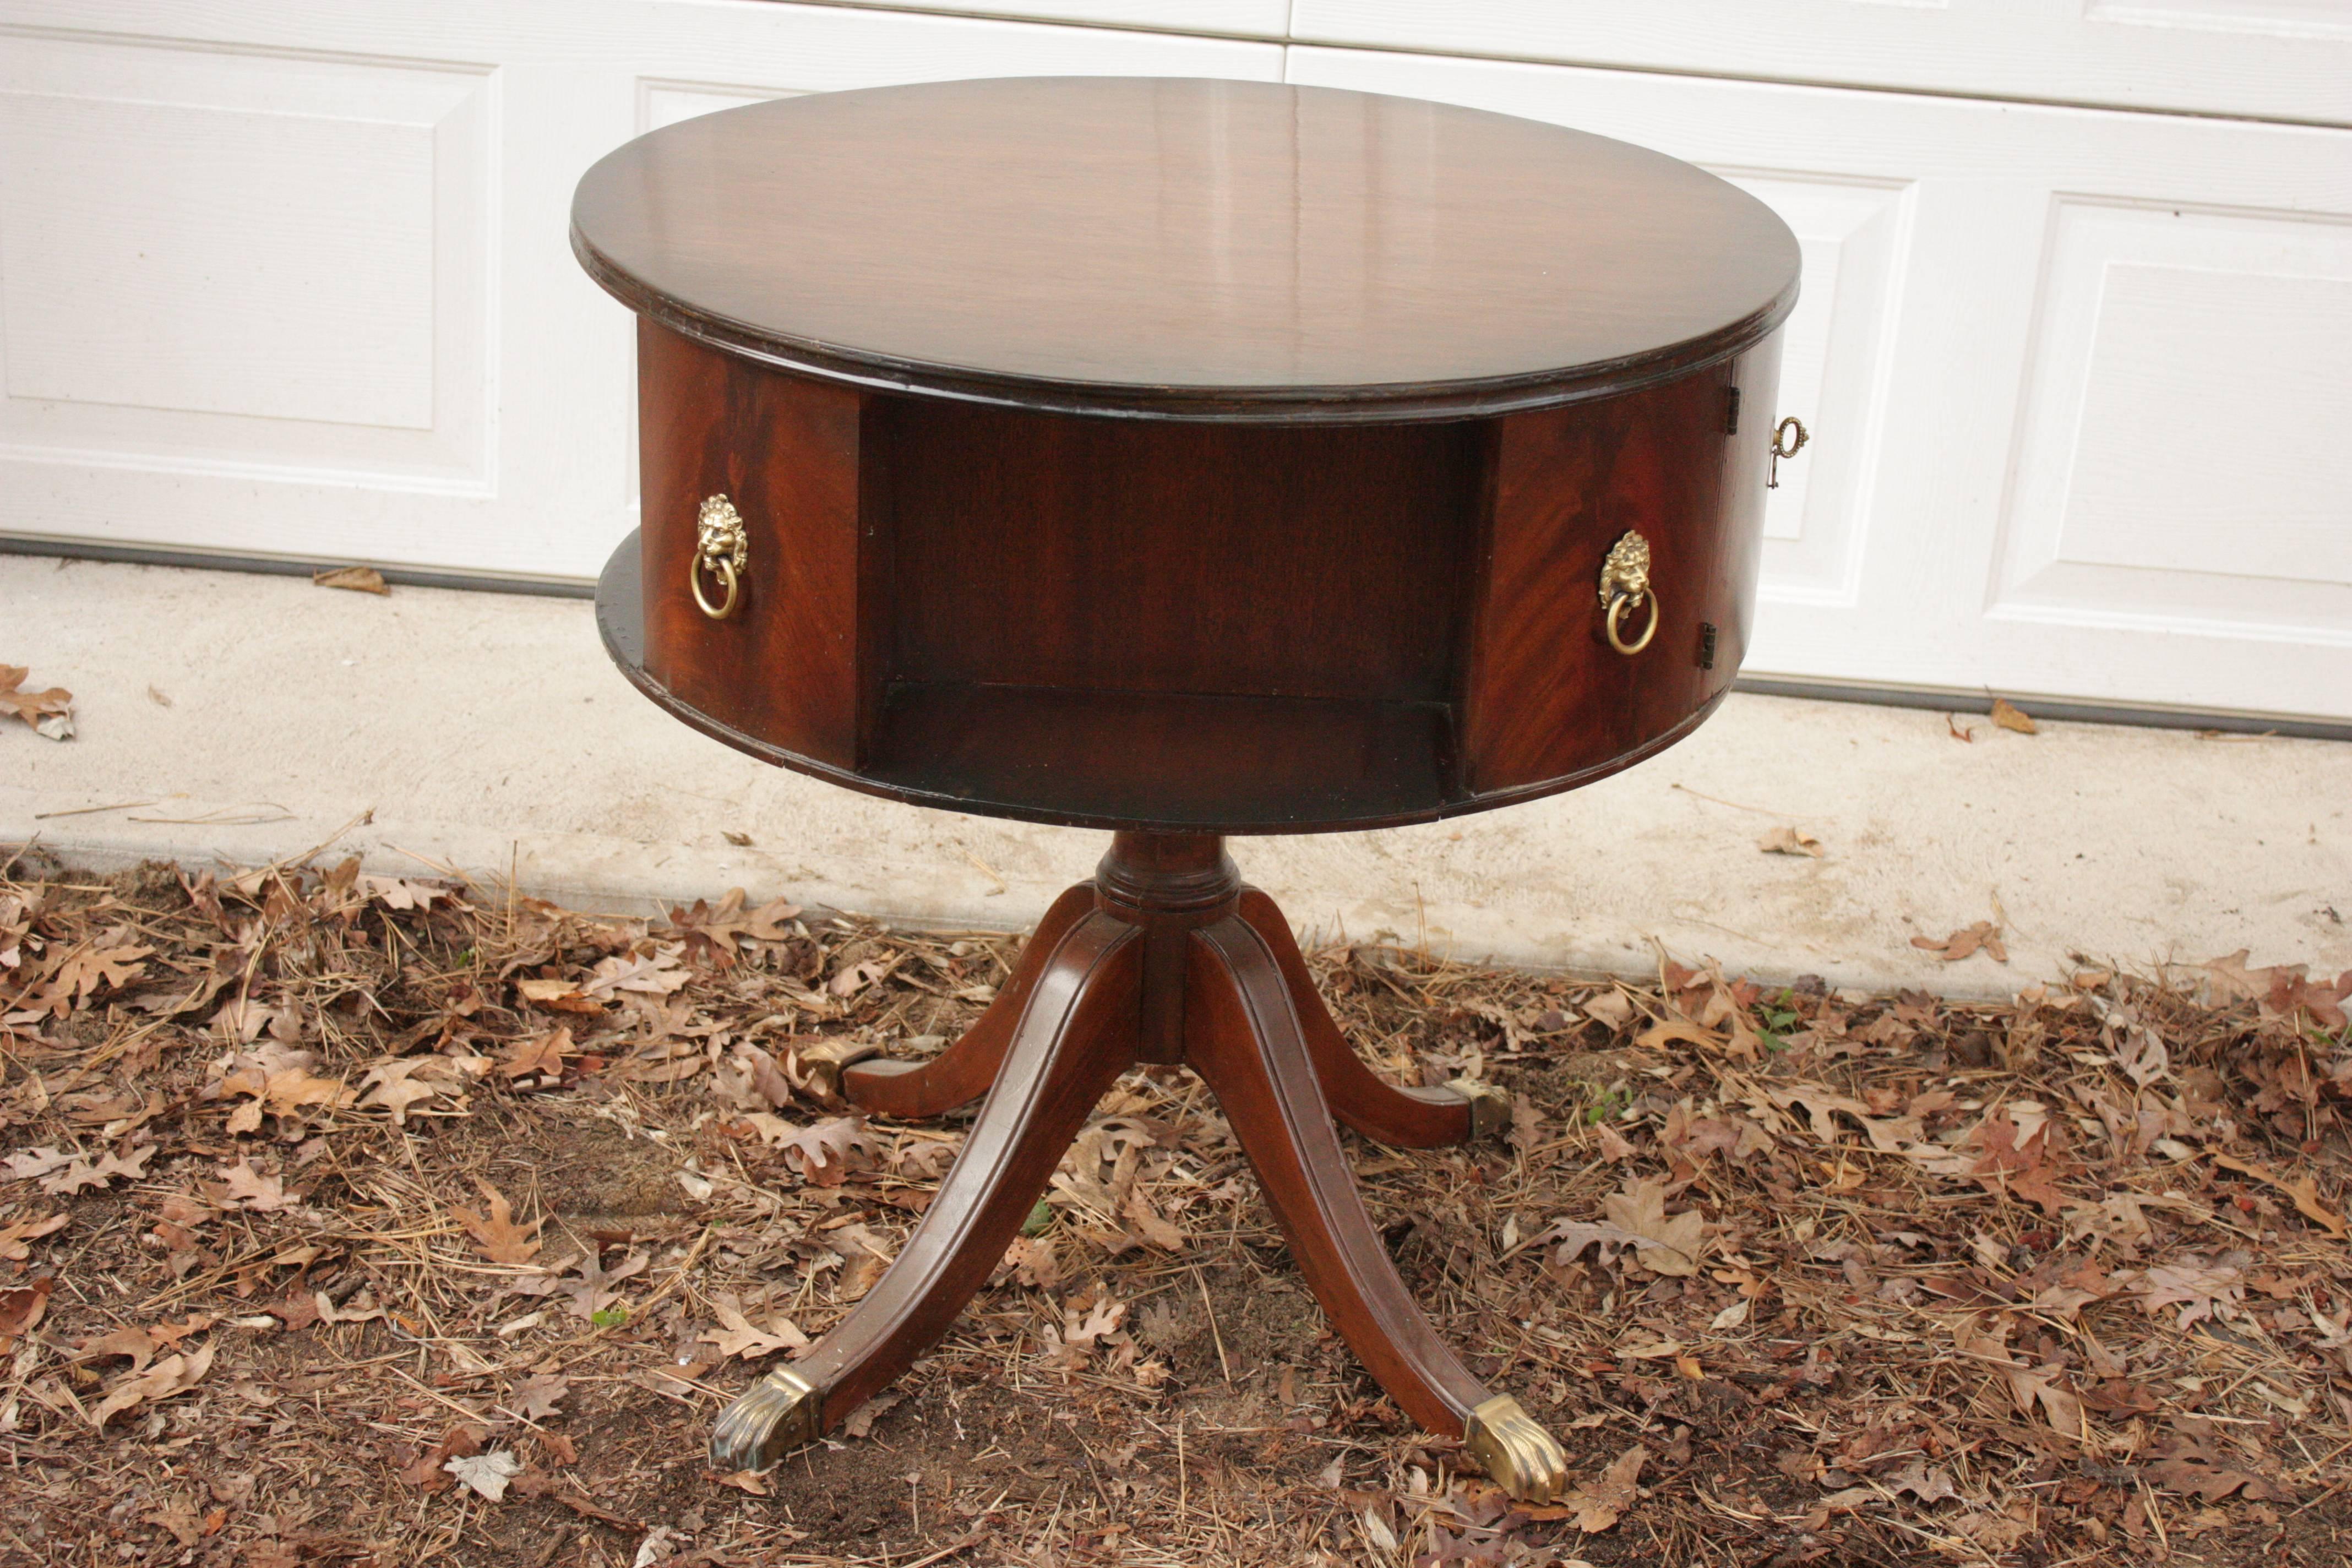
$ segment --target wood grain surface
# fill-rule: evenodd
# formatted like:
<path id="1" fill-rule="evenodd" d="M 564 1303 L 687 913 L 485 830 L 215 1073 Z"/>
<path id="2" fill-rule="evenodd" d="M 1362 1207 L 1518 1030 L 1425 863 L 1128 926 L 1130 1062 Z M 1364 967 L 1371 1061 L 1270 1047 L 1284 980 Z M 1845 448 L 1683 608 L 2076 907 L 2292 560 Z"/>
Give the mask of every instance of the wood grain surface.
<path id="1" fill-rule="evenodd" d="M 1725 356 L 1770 331 L 1795 302 L 1799 252 L 1784 223 L 1731 184 L 1662 153 L 1537 121 L 1413 100 L 1286 84 L 1171 79 L 1044 78 L 962 81 L 810 95 L 703 115 L 640 137 L 599 162 L 580 183 L 573 207 L 573 248 L 593 277 L 633 308 L 685 333 L 772 363 L 855 384 L 1045 408 L 1221 419 L 1393 420 L 1538 407 L 1626 389 Z"/>

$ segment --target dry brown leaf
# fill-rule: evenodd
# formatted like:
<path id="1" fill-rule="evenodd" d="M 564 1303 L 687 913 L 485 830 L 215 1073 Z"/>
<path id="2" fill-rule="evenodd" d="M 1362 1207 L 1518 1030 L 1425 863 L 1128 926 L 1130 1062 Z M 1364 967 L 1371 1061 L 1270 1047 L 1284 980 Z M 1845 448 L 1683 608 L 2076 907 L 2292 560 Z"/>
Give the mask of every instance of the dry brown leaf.
<path id="1" fill-rule="evenodd" d="M 489 1501 L 501 1501 L 511 1480 L 521 1472 L 523 1466 L 511 1451 L 501 1449 L 480 1455 L 453 1456 L 445 1462 L 443 1468 L 467 1487 Z"/>
<path id="2" fill-rule="evenodd" d="M 404 1126 L 408 1106 L 451 1093 L 453 1083 L 419 1079 L 420 1073 L 434 1073 L 446 1058 L 392 1058 L 372 1067 L 362 1079 L 362 1085 L 371 1086 L 358 1102 L 360 1108 L 382 1108 L 388 1111 L 394 1125 Z"/>
<path id="3" fill-rule="evenodd" d="M 1130 1190 L 1120 1213 L 1130 1226 L 1133 1234 L 1150 1246 L 1171 1251 L 1181 1249 L 1187 1244 L 1186 1233 L 1160 1214 L 1141 1186 L 1138 1185 Z"/>
<path id="4" fill-rule="evenodd" d="M 156 1151 L 153 1145 L 141 1145 L 125 1159 L 109 1152 L 93 1163 L 84 1159 L 76 1159 L 68 1167 L 47 1177 L 39 1184 L 44 1193 L 59 1195 L 70 1195 L 89 1187 L 104 1187 L 117 1178 L 142 1179 L 145 1176 L 144 1165 Z"/>
<path id="5" fill-rule="evenodd" d="M 467 1208 L 452 1205 L 451 1211 L 472 1237 L 490 1261 L 502 1264 L 521 1264 L 529 1261 L 539 1252 L 541 1244 L 535 1237 L 543 1221 L 532 1221 L 527 1227 L 514 1222 L 509 1200 L 488 1181 L 478 1177 L 475 1182 L 488 1204 L 488 1216 Z"/>
<path id="6" fill-rule="evenodd" d="M 355 1094 L 339 1079 L 320 1078 L 299 1068 L 269 1074 L 262 1094 L 273 1110 L 282 1114 L 311 1106 L 335 1107 L 350 1103 Z"/>
<path id="7" fill-rule="evenodd" d="M 649 955 L 625 957 L 616 955 L 601 960 L 593 967 L 592 977 L 583 988 L 587 995 L 595 996 L 621 992 L 658 996 L 671 995 L 692 981 L 691 973 L 678 966 L 676 953 L 665 951 Z"/>
<path id="8" fill-rule="evenodd" d="M 1561 1500 L 1563 1507 L 1573 1510 L 1580 1531 L 1590 1533 L 1608 1530 L 1615 1526 L 1624 1512 L 1633 1507 L 1638 1497 L 1638 1477 L 1648 1457 L 1645 1448 L 1637 1444 L 1627 1448 L 1592 1482 L 1577 1487 Z"/>
<path id="9" fill-rule="evenodd" d="M 108 949 L 88 942 L 67 954 L 52 976 L 49 996 L 60 1016 L 68 1006 L 88 1001 L 102 987 L 121 988 L 145 969 L 145 960 L 155 953 L 152 947 L 126 944 Z"/>
<path id="10" fill-rule="evenodd" d="M 565 1058 L 582 1054 L 572 1042 L 571 1029 L 561 1026 L 547 1035 L 530 1039 L 510 1042 L 503 1052 L 499 1071 L 509 1079 L 537 1075 L 560 1079 L 563 1073 Z"/>
<path id="11" fill-rule="evenodd" d="M 2032 735 L 2038 732 L 2038 727 L 2033 720 L 2023 711 L 2002 699 L 1995 698 L 1990 711 L 1990 720 L 1998 727 L 2016 732 Z"/>
<path id="12" fill-rule="evenodd" d="M 77 1346 L 77 1360 L 86 1361 L 112 1356 L 131 1357 L 133 1373 L 145 1371 L 158 1347 L 158 1340 L 147 1330 L 130 1325 L 123 1325 L 104 1335 L 82 1341 Z"/>
<path id="13" fill-rule="evenodd" d="M 803 1348 L 810 1343 L 805 1334 L 787 1319 L 774 1318 L 770 1328 L 762 1329 L 751 1323 L 733 1294 L 722 1293 L 712 1297 L 712 1306 L 723 1328 L 698 1335 L 698 1342 L 715 1345 L 722 1356 L 750 1360 Z"/>
<path id="14" fill-rule="evenodd" d="M 1788 825 L 1772 827 L 1758 840 L 1758 847 L 1763 852 L 1803 857 L 1821 858 L 1825 853 L 1821 842 L 1813 834 Z"/>
<path id="15" fill-rule="evenodd" d="M 887 1392 L 870 1399 L 845 1419 L 842 1429 L 846 1437 L 860 1439 L 869 1436 L 876 1419 L 903 1400 L 905 1394 L 896 1392 Z"/>
<path id="16" fill-rule="evenodd" d="M 2256 1178 L 2290 1197 L 2298 1212 L 2340 1239 L 2348 1237 L 2345 1217 L 2330 1209 L 2319 1200 L 2315 1177 L 2308 1173 L 2292 1181 L 2259 1163 L 2242 1160 L 2221 1152 L 2213 1155 L 2214 1163 L 2223 1168 Z"/>
<path id="17" fill-rule="evenodd" d="M 70 1221 L 68 1212 L 61 1211 L 40 1218 L 22 1221 L 0 1230 L 0 1261 L 22 1262 L 30 1259 L 28 1242 L 50 1235 L 62 1228 Z"/>
<path id="18" fill-rule="evenodd" d="M 436 900 L 449 900 L 454 897 L 448 887 L 435 881 L 372 875 L 358 878 L 358 885 L 367 897 L 392 910 L 428 910 Z"/>
<path id="19" fill-rule="evenodd" d="M 2178 1305 L 2177 1323 L 2184 1328 L 2237 1305 L 2243 1296 L 2242 1271 L 2232 1265 L 2208 1265 L 2191 1255 L 2184 1262 L 2154 1264 L 2136 1281 L 2144 1309 L 2153 1316 L 2164 1305 Z"/>
<path id="20" fill-rule="evenodd" d="M 845 1180 L 855 1160 L 870 1164 L 878 1149 L 860 1117 L 835 1117 L 815 1124 L 793 1135 L 783 1143 L 783 1160 L 798 1171 L 804 1181 L 817 1186 L 838 1186 Z"/>
<path id="21" fill-rule="evenodd" d="M 70 692 L 59 687 L 39 691 L 25 691 L 21 687 L 31 672 L 28 667 L 0 665 L 0 713 L 13 714 L 37 730 L 62 719 L 68 726 L 66 735 L 70 735 Z"/>
<path id="22" fill-rule="evenodd" d="M 1653 1025 L 1640 1035 L 1633 1043 L 1636 1048 L 1650 1050 L 1663 1049 L 1675 1042 L 1682 1042 L 1718 1050 L 1724 1048 L 1728 1041 L 1687 1022 L 1671 1019 Z"/>
<path id="23" fill-rule="evenodd" d="M 13 1180 L 37 1179 L 73 1163 L 78 1156 L 70 1152 L 63 1152 L 51 1145 L 29 1149 L 9 1156 L 5 1163 L 8 1177 Z"/>
<path id="24" fill-rule="evenodd" d="M 2203 969 L 2212 976 L 2215 990 L 2224 997 L 2258 1001 L 2267 996 L 2271 989 L 2275 971 L 2270 968 L 2254 969 L 2249 966 L 2250 949 L 2241 947 L 2236 952 L 2215 958 L 2195 967 Z"/>
<path id="25" fill-rule="evenodd" d="M 141 1405 L 157 1402 L 193 1388 L 205 1375 L 213 1362 L 216 1342 L 209 1342 L 190 1355 L 170 1354 L 145 1370 L 125 1374 L 91 1414 L 93 1426 L 102 1428 L 114 1415 Z"/>
<path id="26" fill-rule="evenodd" d="M 247 1160 L 240 1159 L 237 1164 L 223 1173 L 226 1184 L 225 1201 L 231 1205 L 258 1212 L 282 1209 L 292 1205 L 299 1200 L 286 1193 L 280 1177 L 256 1172 Z"/>
<path id="27" fill-rule="evenodd" d="M 1961 961 L 1981 950 L 2000 963 L 2006 963 L 2009 957 L 2001 939 L 2002 929 L 1990 921 L 1980 921 L 1941 940 L 1923 936 L 1911 938 L 1911 945 L 1921 950 L 1937 952 L 1947 963 Z"/>
<path id="28" fill-rule="evenodd" d="M 1664 1213 L 1665 1194 L 1670 1184 L 1661 1177 L 1633 1180 L 1622 1192 L 1604 1197 L 1603 1208 L 1611 1223 L 1633 1236 L 1637 1259 L 1641 1266 L 1661 1275 L 1685 1277 L 1696 1274 L 1704 1248 L 1705 1218 L 1695 1209 L 1669 1217 Z"/>
<path id="29" fill-rule="evenodd" d="M 379 571 L 366 566 L 349 566 L 315 572 L 312 578 L 313 585 L 385 595 L 389 595 L 389 587 Z"/>
<path id="30" fill-rule="evenodd" d="M 537 1373 L 516 1384 L 502 1403 L 508 1410 L 533 1422 L 546 1420 L 556 1413 L 556 1405 L 569 1394 L 570 1379 L 562 1375 Z"/>
<path id="31" fill-rule="evenodd" d="M 47 1301 L 56 1286 L 55 1276 L 46 1276 L 26 1286 L 0 1292 L 0 1350 L 8 1347 L 19 1336 L 29 1332 L 41 1320 L 45 1313 Z"/>

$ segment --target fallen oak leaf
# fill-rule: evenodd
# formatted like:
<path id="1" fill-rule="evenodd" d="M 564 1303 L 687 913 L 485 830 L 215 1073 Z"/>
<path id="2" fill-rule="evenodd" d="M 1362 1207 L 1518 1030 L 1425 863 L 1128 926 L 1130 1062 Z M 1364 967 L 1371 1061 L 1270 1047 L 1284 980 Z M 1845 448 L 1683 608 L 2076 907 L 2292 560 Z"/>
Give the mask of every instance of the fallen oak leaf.
<path id="1" fill-rule="evenodd" d="M 1941 1468 L 1929 1469 L 1925 1459 L 1916 1459 L 1887 1483 L 1890 1490 L 1898 1494 L 1908 1489 L 1923 1505 L 1948 1499 L 1959 1499 L 1961 1495 L 1952 1482 L 1948 1471 Z"/>
<path id="2" fill-rule="evenodd" d="M 300 1067 L 270 1073 L 265 1082 L 262 1097 L 280 1114 L 310 1106 L 333 1107 L 348 1104 L 355 1095 L 341 1080 L 320 1077 Z"/>
<path id="3" fill-rule="evenodd" d="M 503 1053 L 499 1070 L 502 1076 L 511 1079 L 537 1075 L 555 1079 L 562 1077 L 565 1058 L 583 1054 L 574 1044 L 570 1027 L 560 1027 L 537 1038 L 510 1042 Z"/>
<path id="4" fill-rule="evenodd" d="M 2145 1468 L 2145 1475 L 2158 1485 L 2178 1492 L 2200 1496 L 2208 1502 L 2217 1502 L 2242 1489 L 2247 1500 L 2293 1500 L 2286 1493 L 2245 1470 L 2225 1466 L 2200 1452 L 2184 1454 L 2154 1461 Z"/>
<path id="5" fill-rule="evenodd" d="M 1681 1042 L 1720 1050 L 1729 1044 L 1726 1039 L 1685 1021 L 1667 1020 L 1654 1025 L 1640 1035 L 1633 1043 L 1637 1049 L 1659 1049 L 1671 1043 Z"/>
<path id="6" fill-rule="evenodd" d="M 556 1414 L 556 1407 L 568 1393 L 571 1381 L 562 1375 L 535 1374 L 517 1384 L 504 1401 L 505 1408 L 532 1422 L 544 1420 Z"/>
<path id="7" fill-rule="evenodd" d="M 223 1197 L 227 1205 L 260 1212 L 282 1209 L 291 1205 L 299 1200 L 286 1194 L 281 1178 L 255 1171 L 247 1160 L 241 1158 L 237 1164 L 224 1173 L 226 1189 Z"/>
<path id="8" fill-rule="evenodd" d="M 455 901 L 455 894 L 449 885 L 421 879 L 369 875 L 359 878 L 359 885 L 364 895 L 392 911 L 427 910 L 436 901 Z"/>
<path id="9" fill-rule="evenodd" d="M 1994 698 L 1990 711 L 1990 717 L 1996 726 L 2012 731 L 2030 735 L 2038 733 L 2038 725 L 2028 714 L 2001 698 Z"/>
<path id="10" fill-rule="evenodd" d="M 70 1195 L 90 1186 L 104 1187 L 116 1178 L 143 1179 L 145 1164 L 156 1151 L 154 1145 L 141 1145 L 126 1159 L 108 1152 L 94 1164 L 84 1159 L 77 1159 L 64 1170 L 51 1174 L 40 1183 L 42 1192 L 56 1195 Z"/>
<path id="11" fill-rule="evenodd" d="M 1758 848 L 1763 852 L 1801 857 L 1822 858 L 1825 852 L 1820 839 L 1812 834 L 1790 826 L 1781 825 L 1772 828 L 1758 839 Z"/>
<path id="12" fill-rule="evenodd" d="M 804 1181 L 818 1186 L 838 1186 L 845 1180 L 853 1158 L 862 1153 L 869 1164 L 879 1149 L 859 1117 L 835 1117 L 814 1124 L 786 1140 L 782 1153 L 786 1164 L 797 1170 Z"/>
<path id="13" fill-rule="evenodd" d="M 837 998 L 846 998 L 886 977 L 896 968 L 897 958 L 863 960 L 844 967 L 830 977 L 825 985 L 826 994 Z"/>
<path id="14" fill-rule="evenodd" d="M 69 1222 L 70 1215 L 65 1210 L 37 1219 L 22 1221 L 0 1230 L 0 1261 L 22 1262 L 29 1259 L 28 1242 L 50 1235 L 62 1228 Z"/>
<path id="15" fill-rule="evenodd" d="M 2257 1179 L 2291 1197 L 2297 1211 L 2340 1239 L 2347 1238 L 2347 1224 L 2342 1215 L 2328 1208 L 2318 1199 L 2316 1179 L 2308 1173 L 2294 1182 L 2261 1163 L 2216 1152 L 2212 1156 L 2215 1165 Z"/>
<path id="16" fill-rule="evenodd" d="M 698 1334 L 697 1342 L 715 1344 L 721 1355 L 749 1360 L 804 1347 L 810 1342 L 804 1333 L 787 1319 L 774 1318 L 772 1329 L 762 1329 L 750 1322 L 737 1298 L 729 1293 L 713 1297 L 713 1306 L 723 1330 Z"/>
<path id="17" fill-rule="evenodd" d="M 76 1361 L 89 1361 L 112 1356 L 125 1356 L 131 1360 L 133 1373 L 144 1372 L 158 1348 L 157 1339 L 147 1330 L 126 1324 L 109 1332 L 79 1342 L 76 1348 Z"/>
<path id="18" fill-rule="evenodd" d="M 630 1250 L 620 1264 L 608 1272 L 602 1265 L 601 1249 L 592 1244 L 591 1251 L 577 1261 L 578 1279 L 560 1279 L 551 1288 L 562 1291 L 572 1299 L 576 1315 L 592 1321 L 620 1300 L 619 1292 L 612 1287 L 644 1271 L 650 1264 L 650 1253 L 643 1248 Z"/>
<path id="19" fill-rule="evenodd" d="M 2209 1266 L 2192 1255 L 2185 1262 L 2153 1265 L 2126 1287 L 2141 1297 L 2143 1308 L 2153 1317 L 2165 1305 L 2178 1305 L 2177 1326 L 2186 1328 L 2227 1308 L 2234 1308 L 2242 1299 L 2242 1269 L 2231 1265 Z"/>
<path id="20" fill-rule="evenodd" d="M 901 1393 L 894 1391 L 880 1394 L 864 1404 L 845 1419 L 841 1429 L 845 1436 L 854 1439 L 862 1439 L 869 1436 L 876 1420 L 903 1400 L 905 1395 Z"/>
<path id="21" fill-rule="evenodd" d="M 481 1455 L 451 1457 L 442 1468 L 464 1485 L 489 1501 L 502 1501 L 509 1482 L 522 1471 L 522 1466 L 511 1451 L 502 1449 Z"/>
<path id="22" fill-rule="evenodd" d="M 1669 1183 L 1661 1177 L 1632 1181 L 1622 1192 L 1603 1198 L 1603 1210 L 1611 1222 L 1633 1235 L 1636 1258 L 1642 1267 L 1660 1275 L 1686 1277 L 1696 1274 L 1704 1247 L 1705 1219 L 1696 1209 L 1669 1217 L 1663 1209 Z"/>
<path id="23" fill-rule="evenodd" d="M 427 1493 L 436 1493 L 449 1489 L 453 1479 L 445 1467 L 450 1458 L 478 1455 L 488 1435 L 488 1427 L 462 1425 L 450 1427 L 440 1441 L 427 1447 L 412 1461 L 397 1471 L 402 1479 Z"/>
<path id="24" fill-rule="evenodd" d="M 1648 1457 L 1646 1449 L 1638 1444 L 1626 1448 L 1593 1482 L 1579 1486 L 1561 1499 L 1562 1506 L 1573 1510 L 1580 1531 L 1589 1533 L 1608 1530 L 1615 1526 L 1638 1498 L 1637 1478 Z"/>
<path id="25" fill-rule="evenodd" d="M 1139 1184 L 1130 1190 L 1121 1211 L 1129 1226 L 1130 1233 L 1149 1245 L 1168 1251 L 1181 1250 L 1187 1244 L 1186 1233 L 1159 1213 Z"/>
<path id="26" fill-rule="evenodd" d="M 30 674 L 30 668 L 0 665 L 0 712 L 11 713 L 38 731 L 44 721 L 64 716 L 69 723 L 71 693 L 61 687 L 39 691 L 25 691 L 21 687 Z"/>
<path id="27" fill-rule="evenodd" d="M 1923 936 L 1911 938 L 1911 946 L 1937 953 L 1947 963 L 1957 963 L 1982 951 L 2001 963 L 2008 963 L 2008 954 L 2001 940 L 2002 929 L 1990 921 L 1980 921 L 1941 940 Z"/>
<path id="28" fill-rule="evenodd" d="M 93 1426 L 102 1429 L 114 1415 L 142 1404 L 154 1403 L 189 1390 L 205 1375 L 213 1361 L 217 1344 L 209 1341 L 191 1355 L 171 1354 L 144 1371 L 131 1373 L 122 1378 L 92 1414 Z"/>
<path id="29" fill-rule="evenodd" d="M 31 1332 L 45 1314 L 47 1302 L 56 1285 L 55 1276 L 44 1276 L 27 1286 L 0 1292 L 0 1350 L 9 1347 L 16 1337 Z"/>
<path id="30" fill-rule="evenodd" d="M 2192 967 L 2202 969 L 2213 977 L 2213 987 L 2223 998 L 2259 1001 L 2269 995 L 2276 972 L 2270 968 L 2255 969 L 2249 966 L 2250 949 L 2242 947 L 2235 952 L 2212 959 Z"/>
<path id="31" fill-rule="evenodd" d="M 488 1203 L 488 1217 L 469 1209 L 453 1205 L 451 1210 L 492 1263 L 520 1264 L 528 1261 L 539 1252 L 541 1244 L 535 1237 L 544 1221 L 533 1221 L 527 1227 L 514 1223 L 509 1200 L 487 1180 L 475 1180 Z"/>
<path id="32" fill-rule="evenodd" d="M 593 969 L 593 977 L 583 988 L 585 995 L 593 996 L 619 991 L 666 997 L 682 988 L 693 978 L 688 971 L 678 967 L 676 954 L 664 951 L 650 956 L 631 957 L 611 956 L 598 962 Z"/>
<path id="33" fill-rule="evenodd" d="M 1603 1264 L 1612 1263 L 1619 1250 L 1636 1247 L 1643 1239 L 1639 1234 L 1610 1222 L 1587 1223 L 1563 1217 L 1522 1245 L 1522 1248 L 1558 1241 L 1560 1245 L 1553 1262 L 1562 1268 L 1578 1258 L 1590 1247 L 1601 1246 Z"/>
<path id="34" fill-rule="evenodd" d="M 404 1126 L 407 1108 L 419 1100 L 428 1100 L 449 1093 L 454 1085 L 419 1080 L 416 1075 L 430 1068 L 438 1058 L 390 1058 L 370 1068 L 362 1082 L 371 1087 L 357 1103 L 363 1109 L 373 1107 L 387 1110 L 395 1126 Z"/>
<path id="35" fill-rule="evenodd" d="M 48 994 L 53 1007 L 61 1009 L 86 1002 L 102 987 L 121 988 L 145 970 L 145 961 L 155 953 L 153 948 L 131 945 L 103 949 L 88 942 L 68 953 L 59 963 L 53 975 Z"/>
<path id="36" fill-rule="evenodd" d="M 79 1156 L 70 1152 L 62 1152 L 53 1147 L 37 1147 L 9 1156 L 5 1163 L 8 1177 L 17 1180 L 36 1179 L 69 1165 Z"/>
<path id="37" fill-rule="evenodd" d="M 381 573 L 375 569 L 364 566 L 348 566 L 317 571 L 311 578 L 314 585 L 388 596 L 390 589 Z"/>

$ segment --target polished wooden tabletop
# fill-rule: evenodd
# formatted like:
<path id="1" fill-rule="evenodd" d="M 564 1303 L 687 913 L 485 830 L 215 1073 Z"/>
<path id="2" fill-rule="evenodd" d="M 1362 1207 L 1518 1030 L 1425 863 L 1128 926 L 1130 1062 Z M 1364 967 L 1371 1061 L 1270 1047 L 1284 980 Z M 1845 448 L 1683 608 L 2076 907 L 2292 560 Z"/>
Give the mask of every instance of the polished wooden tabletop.
<path id="1" fill-rule="evenodd" d="M 1731 184 L 1664 154 L 1546 123 L 1419 100 L 1287 84 L 1168 79 L 1045 78 L 966 81 L 810 95 L 709 114 L 639 137 L 596 164 L 578 187 L 572 244 L 593 276 L 635 309 L 689 337 L 835 381 L 1039 408 L 1226 420 L 1412 419 L 1549 406 L 1645 384 L 1739 351 L 1774 328 L 1795 302 L 1798 246 L 1778 216 Z"/>

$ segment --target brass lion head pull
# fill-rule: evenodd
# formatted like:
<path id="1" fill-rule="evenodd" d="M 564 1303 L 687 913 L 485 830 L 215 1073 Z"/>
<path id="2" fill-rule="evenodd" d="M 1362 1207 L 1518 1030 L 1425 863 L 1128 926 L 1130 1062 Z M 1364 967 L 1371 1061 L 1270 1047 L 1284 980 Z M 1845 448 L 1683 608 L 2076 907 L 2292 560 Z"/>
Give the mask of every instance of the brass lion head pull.
<path id="1" fill-rule="evenodd" d="M 689 563 L 689 583 L 696 603 L 705 615 L 715 620 L 726 620 L 737 610 L 740 596 L 740 575 L 748 561 L 748 541 L 744 521 L 725 494 L 716 494 L 703 500 L 698 515 L 697 552 Z M 706 574 L 717 578 L 725 590 L 722 600 L 715 605 L 705 595 L 702 579 Z"/>
<path id="2" fill-rule="evenodd" d="M 1605 630 L 1610 644 L 1622 654 L 1633 656 L 1646 647 L 1658 629 L 1658 603 L 1650 583 L 1651 550 L 1645 539 L 1636 531 L 1628 531 L 1612 545 L 1603 563 L 1599 582 L 1599 598 L 1606 615 Z M 1638 638 L 1627 641 L 1623 624 L 1629 612 L 1640 608 L 1646 599 L 1650 612 Z"/>

